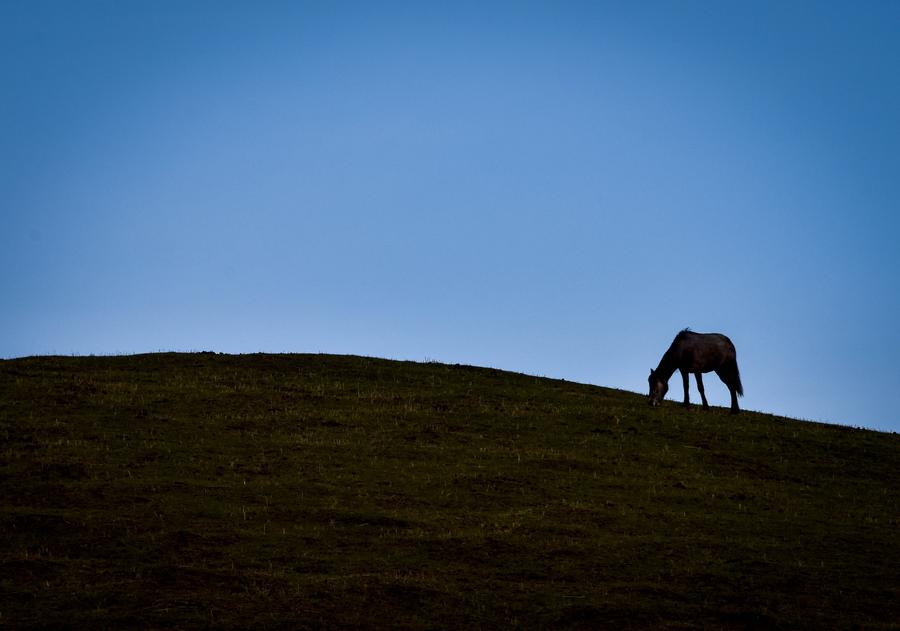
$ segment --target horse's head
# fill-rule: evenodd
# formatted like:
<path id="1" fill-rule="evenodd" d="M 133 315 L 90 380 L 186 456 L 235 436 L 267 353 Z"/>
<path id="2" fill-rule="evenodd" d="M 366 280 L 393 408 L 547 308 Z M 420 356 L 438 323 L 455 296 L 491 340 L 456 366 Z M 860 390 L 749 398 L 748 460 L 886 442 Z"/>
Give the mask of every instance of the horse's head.
<path id="1" fill-rule="evenodd" d="M 650 405 L 654 406 L 658 406 L 664 398 L 668 390 L 668 383 L 660 378 L 652 368 L 648 379 L 649 385 L 649 395 L 648 400 Z"/>

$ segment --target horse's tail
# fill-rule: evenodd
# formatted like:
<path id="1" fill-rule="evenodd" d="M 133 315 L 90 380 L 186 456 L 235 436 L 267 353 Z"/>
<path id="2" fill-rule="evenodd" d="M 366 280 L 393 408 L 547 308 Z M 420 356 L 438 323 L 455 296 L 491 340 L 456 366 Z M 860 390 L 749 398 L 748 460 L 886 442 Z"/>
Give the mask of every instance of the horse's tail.
<path id="1" fill-rule="evenodd" d="M 743 388 L 740 376 L 739 369 L 735 358 L 734 363 L 734 378 L 735 382 L 734 384 L 736 392 L 739 396 L 744 396 Z"/>

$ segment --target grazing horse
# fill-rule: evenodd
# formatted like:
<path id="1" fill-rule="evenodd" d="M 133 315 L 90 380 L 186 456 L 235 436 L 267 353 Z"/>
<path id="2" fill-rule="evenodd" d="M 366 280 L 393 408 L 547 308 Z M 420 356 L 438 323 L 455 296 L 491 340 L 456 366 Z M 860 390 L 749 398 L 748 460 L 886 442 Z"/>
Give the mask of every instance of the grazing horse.
<path id="1" fill-rule="evenodd" d="M 654 406 L 659 405 L 668 391 L 668 381 L 676 369 L 681 372 L 684 389 L 684 407 L 689 407 L 689 374 L 695 375 L 704 410 L 709 409 L 702 380 L 702 373 L 714 371 L 729 389 L 731 397 L 731 413 L 739 413 L 737 395 L 744 396 L 737 363 L 735 347 L 729 338 L 724 335 L 715 333 L 696 333 L 684 328 L 675 338 L 655 369 L 650 371 L 649 382 L 649 403 Z"/>

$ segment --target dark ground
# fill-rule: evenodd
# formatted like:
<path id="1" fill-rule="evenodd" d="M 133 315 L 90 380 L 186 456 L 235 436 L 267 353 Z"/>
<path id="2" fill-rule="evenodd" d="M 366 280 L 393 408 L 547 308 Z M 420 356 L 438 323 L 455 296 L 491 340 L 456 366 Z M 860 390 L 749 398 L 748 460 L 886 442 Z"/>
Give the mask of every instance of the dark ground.
<path id="1" fill-rule="evenodd" d="M 516 628 L 900 628 L 900 438 L 895 435 L 790 420 L 754 413 L 684 411 L 671 402 L 655 410 L 633 393 L 478 368 L 323 355 L 157 354 L 125 357 L 47 357 L 0 361 L 0 626 L 15 628 Z"/>

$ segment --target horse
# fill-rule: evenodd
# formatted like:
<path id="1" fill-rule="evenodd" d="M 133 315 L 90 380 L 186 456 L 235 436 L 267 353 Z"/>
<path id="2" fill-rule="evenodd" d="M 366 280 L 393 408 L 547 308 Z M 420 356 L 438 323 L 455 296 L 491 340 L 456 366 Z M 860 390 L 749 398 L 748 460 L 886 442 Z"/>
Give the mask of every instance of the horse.
<path id="1" fill-rule="evenodd" d="M 689 409 L 689 374 L 694 373 L 701 397 L 704 411 L 709 409 L 702 380 L 702 373 L 714 371 L 728 388 L 731 396 L 731 412 L 735 414 L 739 412 L 737 396 L 743 396 L 743 389 L 737 364 L 735 347 L 729 338 L 719 333 L 696 333 L 685 328 L 677 334 L 669 348 L 663 356 L 655 370 L 651 369 L 649 379 L 649 403 L 653 406 L 658 406 L 668 392 L 668 381 L 676 369 L 681 372 L 684 390 L 684 407 Z"/>

